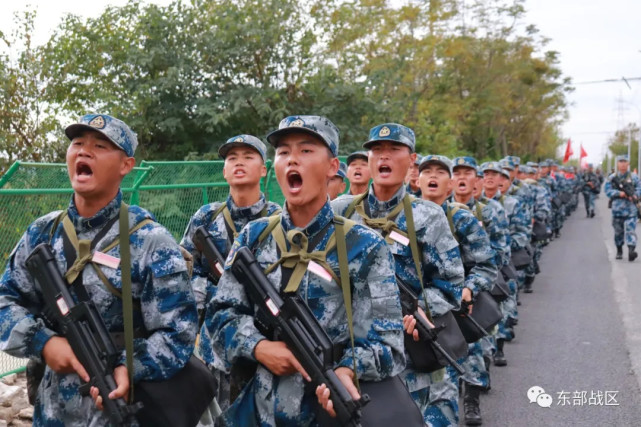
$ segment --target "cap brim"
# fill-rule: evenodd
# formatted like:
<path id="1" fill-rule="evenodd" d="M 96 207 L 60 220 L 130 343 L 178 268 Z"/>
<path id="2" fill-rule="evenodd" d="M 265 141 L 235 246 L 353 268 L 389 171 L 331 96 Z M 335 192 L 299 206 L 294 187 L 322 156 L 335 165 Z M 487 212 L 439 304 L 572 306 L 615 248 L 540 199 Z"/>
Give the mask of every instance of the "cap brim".
<path id="1" fill-rule="evenodd" d="M 478 169 L 474 166 L 473 166 L 466 164 L 454 164 L 452 168 L 452 170 L 453 170 L 460 167 L 465 167 L 471 169 L 476 170 Z"/>
<path id="2" fill-rule="evenodd" d="M 432 164 L 436 164 L 443 167 L 445 169 L 449 171 L 450 175 L 452 174 L 452 171 L 449 166 L 445 163 L 441 161 L 437 160 L 431 160 L 423 162 L 419 165 L 419 173 L 425 169 L 428 165 Z"/>
<path id="3" fill-rule="evenodd" d="M 379 142 L 387 142 L 385 141 L 397 143 L 408 147 L 412 153 L 416 150 L 409 144 L 403 141 L 392 139 L 372 139 L 362 144 L 362 147 L 368 150 L 374 145 Z"/>
<path id="4" fill-rule="evenodd" d="M 240 147 L 248 147 L 254 150 L 255 151 L 265 160 L 262 153 L 254 146 L 245 142 L 234 142 L 229 144 L 225 143 L 218 149 L 218 153 L 220 157 L 224 159 L 229 151 L 233 148 Z"/>
<path id="5" fill-rule="evenodd" d="M 286 128 L 278 129 L 268 134 L 266 138 L 270 145 L 271 145 L 276 149 L 279 138 L 286 135 L 294 133 L 304 133 L 315 136 L 322 141 L 333 154 L 330 142 L 327 141 L 324 136 L 317 132 L 310 129 L 303 127 L 293 126 Z"/>
<path id="6" fill-rule="evenodd" d="M 486 168 L 482 170 L 482 173 L 484 173 L 488 171 L 492 171 L 501 174 L 503 173 L 502 170 L 501 170 L 494 168 Z"/>
<path id="7" fill-rule="evenodd" d="M 114 141 L 105 133 L 100 129 L 88 125 L 86 124 L 77 123 L 70 125 L 65 128 L 65 134 L 70 141 L 79 136 L 83 133 L 87 131 L 91 131 L 100 133 L 102 135 L 117 148 L 125 152 L 127 152 L 121 146 Z"/>
<path id="8" fill-rule="evenodd" d="M 347 166 L 348 165 L 353 161 L 360 158 L 361 159 L 365 159 L 363 160 L 368 161 L 368 156 L 364 154 L 360 153 L 356 154 L 351 154 L 347 157 L 346 162 Z"/>

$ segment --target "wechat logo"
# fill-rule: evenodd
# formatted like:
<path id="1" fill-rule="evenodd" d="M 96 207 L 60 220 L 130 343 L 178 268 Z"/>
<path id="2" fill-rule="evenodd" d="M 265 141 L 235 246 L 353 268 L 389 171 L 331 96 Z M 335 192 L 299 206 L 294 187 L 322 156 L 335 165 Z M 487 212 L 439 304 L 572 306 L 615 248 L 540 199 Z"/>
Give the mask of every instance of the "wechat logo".
<path id="1" fill-rule="evenodd" d="M 550 408 L 552 404 L 553 400 L 551 395 L 547 394 L 543 388 L 539 386 L 532 386 L 527 392 L 527 396 L 530 403 L 537 403 L 541 407 L 546 408 Z"/>

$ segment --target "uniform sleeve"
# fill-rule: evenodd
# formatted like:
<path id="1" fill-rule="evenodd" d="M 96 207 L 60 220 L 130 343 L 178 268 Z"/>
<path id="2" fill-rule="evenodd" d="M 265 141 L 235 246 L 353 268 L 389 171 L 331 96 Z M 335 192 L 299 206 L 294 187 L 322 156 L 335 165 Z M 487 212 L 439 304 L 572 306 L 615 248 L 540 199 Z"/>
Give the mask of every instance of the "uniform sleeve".
<path id="1" fill-rule="evenodd" d="M 5 352 L 15 357 L 36 359 L 41 361 L 41 353 L 47 341 L 57 333 L 45 326 L 43 320 L 31 314 L 41 312 L 43 308 L 36 291 L 34 282 L 26 268 L 25 262 L 31 251 L 29 240 L 30 229 L 22 237 L 10 256 L 6 269 L 0 281 L 0 350 Z"/>
<path id="2" fill-rule="evenodd" d="M 512 250 L 516 250 L 526 247 L 529 241 L 529 229 L 530 223 L 526 212 L 526 208 L 517 198 L 512 214 L 509 219 L 510 223 L 511 246 Z"/>
<path id="3" fill-rule="evenodd" d="M 464 286 L 470 289 L 474 295 L 483 290 L 490 290 L 497 277 L 497 269 L 494 261 L 496 253 L 492 248 L 487 234 L 472 214 L 466 215 L 462 214 L 459 221 L 460 227 L 456 226 L 459 239 L 460 249 L 466 269 L 469 270 L 464 281 Z"/>
<path id="4" fill-rule="evenodd" d="M 145 255 L 143 263 L 140 267 L 143 286 L 140 302 L 144 325 L 150 336 L 145 339 L 140 338 L 134 340 L 134 380 L 157 380 L 169 378 L 183 367 L 193 353 L 197 328 L 197 314 L 195 300 L 188 280 L 185 262 L 177 244 L 167 230 L 159 226 L 155 226 L 150 233 L 145 236 L 143 251 Z M 133 238 L 142 231 L 144 227 L 131 237 Z M 121 363 L 125 361 L 123 352 Z"/>
<path id="5" fill-rule="evenodd" d="M 606 182 L 604 189 L 607 196 L 607 197 L 612 198 L 618 197 L 620 193 L 620 191 L 614 188 L 613 187 L 611 181 L 613 176 L 609 176 Z"/>
<path id="6" fill-rule="evenodd" d="M 203 327 L 211 339 L 214 358 L 214 367 L 219 370 L 228 373 L 233 365 L 242 358 L 255 361 L 254 350 L 259 341 L 267 338 L 254 326 L 254 308 L 245 290 L 245 286 L 234 277 L 227 265 L 219 282 L 217 292 L 208 305 Z M 230 257 L 239 248 L 247 245 L 247 227 L 245 227 L 238 236 L 230 253 Z"/>
<path id="7" fill-rule="evenodd" d="M 358 263 L 361 267 L 355 272 L 350 268 L 352 288 L 352 304 L 355 341 L 355 354 L 348 343 L 343 357 L 337 365 L 353 369 L 354 353 L 357 361 L 356 366 L 358 378 L 365 380 L 378 380 L 401 373 L 405 366 L 405 357 L 402 318 L 398 289 L 395 281 L 393 256 L 385 242 L 373 232 L 368 232 L 376 244 L 365 251 L 360 251 Z M 354 229 L 349 233 L 355 233 Z"/>

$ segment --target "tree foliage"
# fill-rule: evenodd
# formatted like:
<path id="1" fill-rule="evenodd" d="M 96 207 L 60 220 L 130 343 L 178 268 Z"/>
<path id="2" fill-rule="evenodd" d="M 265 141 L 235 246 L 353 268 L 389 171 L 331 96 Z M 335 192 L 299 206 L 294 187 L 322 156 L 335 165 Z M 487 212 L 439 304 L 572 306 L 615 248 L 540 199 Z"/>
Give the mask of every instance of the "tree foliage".
<path id="1" fill-rule="evenodd" d="M 138 134 L 140 142 L 139 157 L 150 159 L 181 159 L 214 151 L 226 139 L 240 132 L 263 136 L 288 114 L 318 114 L 328 116 L 341 130 L 341 153 L 359 149 L 370 127 L 386 120 L 406 124 L 415 130 L 420 151 L 451 155 L 465 153 L 485 159 L 512 153 L 528 158 L 553 157 L 560 140 L 559 127 L 566 114 L 565 93 L 571 88 L 559 69 L 558 53 L 546 50 L 546 39 L 524 23 L 522 1 L 496 0 L 470 3 L 453 0 L 408 3 L 394 8 L 384 0 L 300 0 L 176 1 L 163 7 L 134 0 L 122 7 L 108 7 L 98 18 L 65 17 L 46 46 L 22 48 L 21 58 L 32 66 L 33 83 L 18 85 L 39 104 L 17 102 L 28 117 L 40 114 L 48 123 L 39 130 L 44 136 L 60 126 L 56 119 L 101 111 L 124 119 Z M 7 106 L 2 106 L 3 135 L 18 135 L 4 126 Z M 0 72 L 4 77 L 9 61 L 2 57 Z M 23 158 L 23 151 L 10 152 L 10 158 Z M 27 41 L 29 30 L 21 35 Z"/>

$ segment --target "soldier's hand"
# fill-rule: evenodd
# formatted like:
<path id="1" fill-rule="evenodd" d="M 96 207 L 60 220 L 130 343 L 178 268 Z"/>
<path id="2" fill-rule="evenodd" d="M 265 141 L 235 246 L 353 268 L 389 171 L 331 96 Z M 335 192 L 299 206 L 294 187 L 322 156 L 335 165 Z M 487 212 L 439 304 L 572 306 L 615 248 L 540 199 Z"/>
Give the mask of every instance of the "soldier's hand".
<path id="1" fill-rule="evenodd" d="M 308 381 L 312 380 L 293 354 L 287 347 L 285 343 L 281 341 L 270 341 L 265 339 L 259 342 L 254 349 L 254 355 L 257 361 L 262 364 L 275 375 L 281 376 L 293 374 L 299 372 Z"/>
<path id="2" fill-rule="evenodd" d="M 404 315 L 403 320 L 404 330 L 413 337 L 414 341 L 419 341 L 420 339 L 418 331 L 416 328 L 417 321 L 413 315 Z M 420 314 L 432 329 L 435 326 L 428 320 L 426 314 L 419 306 L 418 310 Z"/>
<path id="3" fill-rule="evenodd" d="M 42 356 L 46 364 L 54 371 L 58 373 L 77 373 L 84 382 L 89 382 L 90 378 L 85 369 L 76 357 L 66 338 L 55 336 L 47 341 L 42 351 Z"/>
<path id="4" fill-rule="evenodd" d="M 621 191 L 619 195 L 620 198 L 627 198 L 627 196 L 625 192 Z"/>
<path id="5" fill-rule="evenodd" d="M 356 400 L 360 399 L 360 395 L 353 381 L 354 373 L 351 369 L 344 367 L 340 367 L 335 370 L 336 375 L 343 384 L 353 399 Z M 325 384 L 322 384 L 316 388 L 316 393 L 319 404 L 329 413 L 331 417 L 336 417 L 336 414 L 333 408 L 333 403 L 331 400 L 330 391 Z"/>
<path id="6" fill-rule="evenodd" d="M 109 393 L 109 398 L 113 400 L 120 398 L 128 399 L 127 398 L 129 387 L 129 378 L 127 369 L 125 365 L 120 365 L 115 368 L 113 373 L 117 388 Z M 99 391 L 97 387 L 90 387 L 90 394 L 97 408 L 102 411 L 103 409 L 102 396 L 99 395 Z"/>
<path id="7" fill-rule="evenodd" d="M 468 288 L 467 287 L 463 289 L 462 294 L 462 301 L 468 303 L 472 302 L 472 291 Z M 468 305 L 468 314 L 472 314 L 472 305 Z"/>

